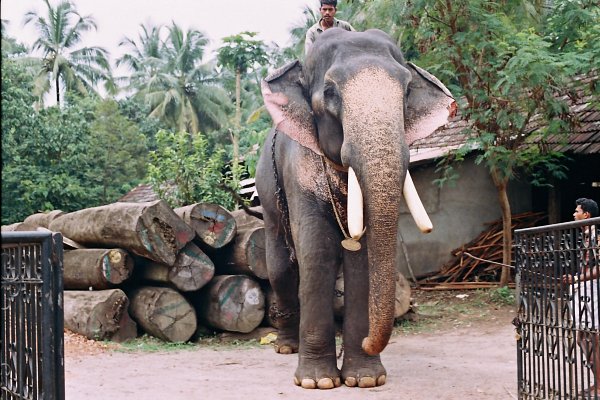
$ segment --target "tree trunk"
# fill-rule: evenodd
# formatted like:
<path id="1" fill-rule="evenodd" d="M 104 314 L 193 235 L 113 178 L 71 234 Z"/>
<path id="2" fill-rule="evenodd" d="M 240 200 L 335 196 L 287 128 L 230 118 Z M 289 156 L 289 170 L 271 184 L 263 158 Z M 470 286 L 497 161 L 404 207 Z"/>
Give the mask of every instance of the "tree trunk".
<path id="1" fill-rule="evenodd" d="M 181 250 L 177 257 L 173 266 L 170 266 L 147 259 L 139 257 L 136 260 L 136 276 L 142 279 L 171 285 L 175 288 L 183 292 L 195 291 L 201 288 L 211 280 L 214 276 L 215 268 L 213 263 L 200 248 L 190 242 Z"/>
<path id="2" fill-rule="evenodd" d="M 507 193 L 508 179 L 500 176 L 498 171 L 493 170 L 492 175 L 493 181 L 496 187 L 500 206 L 501 207 L 503 226 L 503 260 L 502 262 L 504 265 L 501 272 L 500 285 L 502 287 L 508 286 L 510 279 L 510 268 L 507 266 L 511 265 L 512 237 L 512 216 L 510 204 Z"/>
<path id="3" fill-rule="evenodd" d="M 90 208 L 66 214 L 53 220 L 49 226 L 50 230 L 60 232 L 76 242 L 97 247 L 115 247 L 124 248 L 138 255 L 169 265 L 173 264 L 180 249 L 193 239 L 194 234 L 191 228 L 181 220 L 163 200 L 158 200 L 153 202 L 141 203 L 124 203 L 120 202 L 98 207 Z"/>
<path id="4" fill-rule="evenodd" d="M 135 323 L 131 321 L 127 312 L 129 301 L 124 292 L 118 288 L 99 291 L 64 291 L 64 324 L 66 328 L 74 332 L 81 334 L 90 339 L 99 340 L 113 339 L 123 341 L 135 338 L 137 334 Z"/>
<path id="5" fill-rule="evenodd" d="M 406 278 L 401 273 L 397 273 L 397 277 L 395 295 L 395 301 L 394 318 L 397 319 L 403 316 L 410 308 L 411 291 L 410 284 Z M 343 272 L 340 272 L 336 280 L 334 299 L 334 313 L 335 317 L 341 320 L 343 319 L 344 303 L 344 279 Z"/>
<path id="6" fill-rule="evenodd" d="M 264 318 L 265 308 L 265 300 L 263 292 L 260 286 L 255 280 L 243 275 L 224 275 L 216 277 L 204 288 L 199 293 L 197 310 L 199 316 L 207 325 L 220 330 L 248 333 L 258 327 Z"/>
<path id="7" fill-rule="evenodd" d="M 185 298 L 179 293 L 173 289 L 164 287 L 143 287 L 130 292 L 131 303 L 130 310 L 132 316 L 147 333 L 163 340 L 171 342 L 185 342 L 189 340 L 195 332 L 197 327 L 197 323 L 195 310 Z"/>
<path id="8" fill-rule="evenodd" d="M 236 222 L 231 213 L 221 206 L 216 204 L 206 203 L 198 203 L 187 206 L 173 209 L 175 213 L 194 230 L 197 237 L 206 248 L 213 249 L 219 249 L 228 244 L 235 238 L 236 232 Z"/>
<path id="9" fill-rule="evenodd" d="M 84 290 L 90 287 L 97 290 L 111 288 L 125 281 L 130 277 L 133 270 L 133 259 L 124 249 L 78 249 L 64 252 L 63 264 L 64 270 L 63 277 L 65 289 L 80 289 Z"/>
<path id="10" fill-rule="evenodd" d="M 235 275 L 240 274 L 252 276 L 261 279 L 268 279 L 266 260 L 265 240 L 264 227 L 252 227 L 248 226 L 239 228 L 235 239 L 231 245 L 223 252 L 217 263 L 217 273 L 221 275 Z"/>
<path id="11" fill-rule="evenodd" d="M 48 212 L 44 213 L 39 213 L 33 214 L 25 218 L 23 222 L 36 226 L 41 227 L 48 228 L 49 224 L 56 218 L 66 214 L 64 211 L 58 210 Z"/>
<path id="12" fill-rule="evenodd" d="M 233 137 L 232 143 L 233 147 L 233 163 L 234 167 L 237 167 L 239 160 L 239 132 L 241 125 L 241 70 L 238 68 L 236 68 L 236 104 L 235 117 Z"/>

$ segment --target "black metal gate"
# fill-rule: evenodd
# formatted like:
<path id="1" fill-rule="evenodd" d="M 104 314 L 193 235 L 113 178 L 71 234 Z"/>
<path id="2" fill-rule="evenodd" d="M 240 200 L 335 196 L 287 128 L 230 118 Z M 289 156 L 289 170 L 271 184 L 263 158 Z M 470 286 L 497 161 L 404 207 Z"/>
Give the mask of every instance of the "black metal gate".
<path id="1" fill-rule="evenodd" d="M 0 356 L 0 396 L 2 400 L 23 399 L 64 400 L 64 357 L 62 261 L 63 257 L 62 234 L 48 232 L 2 232 L 2 241 L 0 299 L 0 329 L 1 333 Z"/>
<path id="2" fill-rule="evenodd" d="M 594 359 L 600 360 L 598 316 L 599 312 L 598 295 L 600 291 L 600 278 L 588 280 L 591 270 L 599 268 L 600 251 L 598 236 L 600 232 L 600 218 L 583 220 L 515 231 L 515 259 L 517 270 L 518 313 L 514 322 L 517 327 L 518 389 L 520 399 L 600 399 L 600 395 L 587 389 L 600 383 L 595 378 L 600 365 L 594 365 Z"/>

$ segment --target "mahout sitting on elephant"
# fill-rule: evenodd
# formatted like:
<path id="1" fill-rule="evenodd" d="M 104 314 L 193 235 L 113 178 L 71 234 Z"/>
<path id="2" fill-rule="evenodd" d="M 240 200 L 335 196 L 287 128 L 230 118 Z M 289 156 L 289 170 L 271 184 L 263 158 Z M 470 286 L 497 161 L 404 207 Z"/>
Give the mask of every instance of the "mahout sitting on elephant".
<path id="1" fill-rule="evenodd" d="M 340 29 L 329 29 L 320 36 L 303 62 L 295 61 L 275 71 L 263 81 L 262 88 L 265 104 L 275 123 L 263 147 L 256 174 L 257 189 L 263 206 L 269 279 L 274 290 L 278 309 L 273 315 L 280 328 L 275 347 L 279 353 L 300 353 L 294 380 L 301 387 L 326 389 L 340 386 L 342 381 L 348 386 L 371 387 L 382 385 L 386 382 L 386 372 L 379 355 L 387 344 L 393 330 L 397 251 L 397 238 L 400 202 L 403 192 L 415 219 L 423 231 L 431 230 L 430 222 L 415 194 L 408 172 L 410 143 L 431 133 L 446 122 L 455 110 L 455 103 L 449 91 L 432 75 L 405 60 L 401 52 L 388 35 L 381 31 L 350 32 Z M 333 302 L 335 280 L 341 266 L 344 275 L 343 360 L 341 371 L 337 367 Z"/>

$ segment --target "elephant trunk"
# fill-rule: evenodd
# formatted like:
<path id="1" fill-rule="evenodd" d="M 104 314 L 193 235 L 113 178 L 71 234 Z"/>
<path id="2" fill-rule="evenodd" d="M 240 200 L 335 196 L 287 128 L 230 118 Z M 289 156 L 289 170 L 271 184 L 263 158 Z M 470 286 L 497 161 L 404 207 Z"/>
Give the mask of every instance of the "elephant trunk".
<path id="1" fill-rule="evenodd" d="M 396 261 L 397 245 L 397 233 L 399 218 L 399 204 L 402 194 L 402 185 L 405 169 L 399 168 L 402 163 L 395 165 L 397 171 L 391 171 L 388 166 L 381 166 L 367 169 L 361 179 L 364 195 L 364 207 L 369 266 L 369 334 L 363 341 L 363 350 L 370 355 L 378 354 L 384 349 L 388 342 L 393 328 L 395 305 L 395 292 L 397 273 Z"/>
<path id="2" fill-rule="evenodd" d="M 343 91 L 344 102 L 343 117 L 344 141 L 341 154 L 343 163 L 354 169 L 364 197 L 364 215 L 369 264 L 369 332 L 362 345 L 365 352 L 372 355 L 379 354 L 388 343 L 393 327 L 395 302 L 397 235 L 399 216 L 399 206 L 409 159 L 408 147 L 404 138 L 403 104 L 404 94 L 398 80 L 393 78 L 383 68 L 369 67 L 356 74 L 353 79 L 346 84 Z M 395 104 L 394 112 L 390 111 L 390 104 Z"/>

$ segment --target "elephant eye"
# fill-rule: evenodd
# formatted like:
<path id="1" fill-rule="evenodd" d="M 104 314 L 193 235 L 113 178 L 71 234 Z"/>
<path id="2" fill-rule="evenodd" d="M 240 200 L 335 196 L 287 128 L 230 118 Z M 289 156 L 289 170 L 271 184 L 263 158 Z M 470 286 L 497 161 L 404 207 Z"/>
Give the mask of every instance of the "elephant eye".
<path id="1" fill-rule="evenodd" d="M 326 98 L 330 98 L 336 96 L 337 93 L 335 85 L 331 83 L 326 82 L 324 86 L 324 97 Z"/>

